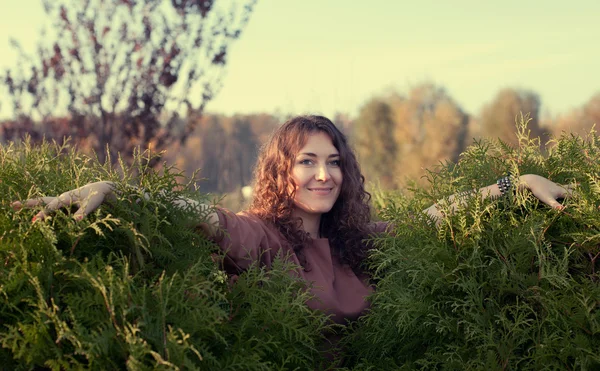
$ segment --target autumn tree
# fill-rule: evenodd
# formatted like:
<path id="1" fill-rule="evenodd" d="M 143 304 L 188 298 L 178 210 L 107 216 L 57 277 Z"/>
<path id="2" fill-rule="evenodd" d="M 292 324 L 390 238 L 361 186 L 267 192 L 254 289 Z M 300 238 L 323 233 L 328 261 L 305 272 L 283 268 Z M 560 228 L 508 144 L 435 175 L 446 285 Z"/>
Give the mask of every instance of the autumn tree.
<path id="1" fill-rule="evenodd" d="M 204 161 L 201 165 L 201 174 L 207 177 L 206 181 L 208 186 L 220 192 L 230 192 L 237 188 L 250 184 L 252 177 L 252 172 L 257 155 L 259 145 L 248 121 L 242 117 L 224 118 L 218 119 L 214 117 L 210 122 L 207 135 L 203 136 L 202 144 Z"/>
<path id="2" fill-rule="evenodd" d="M 396 185 L 395 180 L 394 164 L 396 160 L 397 146 L 393 136 L 394 127 L 394 123 L 390 106 L 385 102 L 379 99 L 375 98 L 365 104 L 361 109 L 358 117 L 353 124 L 352 137 L 363 171 L 368 181 L 379 183 L 380 186 L 387 189 L 392 188 Z"/>
<path id="3" fill-rule="evenodd" d="M 239 37 L 250 16 L 256 0 L 202 0 L 44 0 L 44 6 L 56 35 L 54 42 L 48 42 L 49 36 L 45 35 L 35 55 L 28 55 L 21 51 L 19 63 L 3 75 L 3 81 L 8 90 L 16 122 L 31 126 L 31 122 L 38 122 L 37 129 L 48 137 L 60 140 L 66 135 L 73 136 L 77 142 L 86 137 L 88 147 L 98 153 L 102 161 L 106 156 L 105 148 L 129 157 L 134 147 L 139 146 L 160 150 L 185 139 L 192 131 L 191 121 L 176 119 L 190 111 L 201 112 L 220 89 L 222 71 L 227 62 L 230 43 Z M 57 117 L 66 117 L 67 121 L 56 125 Z M 21 134 L 17 128 L 9 133 L 15 137 Z"/>
<path id="4" fill-rule="evenodd" d="M 203 192 L 229 193 L 251 184 L 255 164 L 260 146 L 266 142 L 268 137 L 279 124 L 279 120 L 272 115 L 262 114 L 226 116 L 207 113 L 201 115 L 197 113 L 185 118 L 194 122 L 189 124 L 195 128 L 185 143 L 174 145 L 164 159 L 189 174 L 199 169 L 198 176 L 202 179 L 198 184 Z"/>
<path id="5" fill-rule="evenodd" d="M 517 117 L 528 114 L 530 119 L 528 128 L 531 132 L 530 137 L 534 138 L 539 137 L 545 138 L 545 131 L 541 128 L 539 120 L 540 112 L 540 98 L 536 93 L 531 91 L 508 88 L 500 91 L 491 103 L 487 104 L 484 108 L 479 119 L 480 133 L 482 137 L 497 138 L 508 144 L 517 145 L 516 124 Z"/>
<path id="6" fill-rule="evenodd" d="M 553 126 L 553 134 L 556 136 L 560 136 L 562 132 L 577 134 L 583 137 L 596 125 L 595 129 L 597 132 L 600 121 L 600 92 L 591 97 L 589 101 L 580 108 L 574 110 L 567 114 L 557 118 Z"/>
<path id="7" fill-rule="evenodd" d="M 396 94 L 389 95 L 388 101 L 393 113 L 393 118 L 395 123 L 394 138 L 399 149 L 396 164 L 396 172 L 403 179 L 419 180 L 425 173 L 424 169 L 431 168 L 446 160 L 457 161 L 459 155 L 466 147 L 469 117 L 462 109 L 447 93 L 445 89 L 428 83 L 414 86 L 406 97 Z"/>

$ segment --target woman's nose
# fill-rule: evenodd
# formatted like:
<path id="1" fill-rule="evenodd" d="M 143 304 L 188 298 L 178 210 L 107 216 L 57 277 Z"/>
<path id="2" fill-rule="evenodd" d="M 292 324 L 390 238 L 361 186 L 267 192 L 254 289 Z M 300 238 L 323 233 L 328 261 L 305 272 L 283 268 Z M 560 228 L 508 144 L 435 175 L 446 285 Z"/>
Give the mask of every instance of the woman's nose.
<path id="1" fill-rule="evenodd" d="M 330 177 L 329 170 L 328 172 L 327 166 L 320 166 L 318 169 L 316 176 L 316 180 L 323 181 L 323 182 L 327 181 Z"/>

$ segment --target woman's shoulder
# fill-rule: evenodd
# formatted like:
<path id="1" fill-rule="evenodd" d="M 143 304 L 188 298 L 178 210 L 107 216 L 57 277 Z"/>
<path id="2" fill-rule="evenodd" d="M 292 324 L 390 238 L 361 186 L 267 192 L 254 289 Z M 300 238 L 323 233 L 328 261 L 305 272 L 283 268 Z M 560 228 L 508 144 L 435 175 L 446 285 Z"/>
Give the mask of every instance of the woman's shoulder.
<path id="1" fill-rule="evenodd" d="M 258 262 L 266 266 L 270 266 L 274 257 L 281 253 L 287 254 L 287 245 L 276 228 L 252 212 L 245 211 L 235 213 L 227 209 L 221 208 L 215 208 L 219 218 L 218 232 L 213 240 L 226 254 L 227 258 L 231 260 L 231 264 L 237 269 L 242 270 L 246 269 L 254 262 Z"/>
<path id="2" fill-rule="evenodd" d="M 278 238 L 279 233 L 276 227 L 271 223 L 265 220 L 255 213 L 249 210 L 245 210 L 238 212 L 234 212 L 225 208 L 217 207 L 216 212 L 219 218 L 219 228 L 230 233 L 236 229 L 238 233 L 245 234 L 262 234 L 264 233 L 268 235 L 272 238 Z"/>
<path id="3" fill-rule="evenodd" d="M 270 226 L 270 223 L 267 222 L 262 218 L 255 213 L 249 210 L 243 210 L 238 212 L 234 212 L 228 209 L 220 207 L 216 207 L 216 211 L 219 216 L 219 219 L 222 225 L 237 219 L 256 224 L 264 225 L 266 227 Z"/>
<path id="4" fill-rule="evenodd" d="M 226 208 L 220 206 L 216 206 L 215 209 L 216 213 L 221 217 L 219 218 L 238 218 L 238 217 L 251 219 L 255 219 L 260 220 L 260 218 L 254 214 L 246 210 L 244 210 L 237 212 L 232 211 Z"/>

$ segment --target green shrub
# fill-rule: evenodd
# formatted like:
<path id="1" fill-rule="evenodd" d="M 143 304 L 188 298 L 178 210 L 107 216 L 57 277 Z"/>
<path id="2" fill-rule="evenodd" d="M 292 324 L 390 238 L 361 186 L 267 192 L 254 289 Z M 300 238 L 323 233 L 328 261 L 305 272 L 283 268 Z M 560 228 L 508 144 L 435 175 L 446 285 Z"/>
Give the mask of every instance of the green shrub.
<path id="1" fill-rule="evenodd" d="M 207 197 L 195 192 L 177 190 L 177 178 L 181 175 L 169 168 L 162 175 L 145 167 L 149 159 L 140 153 L 135 168 L 119 171 L 100 164 L 68 147 L 46 144 L 35 148 L 26 143 L 0 147 L 0 190 L 3 212 L 0 217 L 0 363 L 4 369 L 27 370 L 43 368 L 109 370 L 113 369 L 148 370 L 160 369 L 243 370 L 314 369 L 322 360 L 322 333 L 329 328 L 324 315 L 310 311 L 304 303 L 309 299 L 304 283 L 286 273 L 293 267 L 279 260 L 269 272 L 256 266 L 242 274 L 235 285 L 228 284 L 227 276 L 210 257 L 218 250 L 212 244 L 189 227 L 203 218 L 199 210 L 170 207 L 169 199 L 183 196 L 205 202 Z M 121 191 L 118 202 L 103 206 L 82 221 L 76 222 L 69 216 L 75 209 L 56 213 L 42 222 L 31 223 L 31 219 L 41 208 L 12 210 L 10 202 L 45 195 L 55 195 L 97 180 L 113 180 Z M 152 196 L 148 200 L 143 199 L 141 189 L 129 185 L 140 186 Z"/>
<path id="2" fill-rule="evenodd" d="M 600 370 L 600 263 L 600 157 L 599 138 L 593 131 L 585 140 L 565 134 L 553 143 L 545 154 L 541 151 L 538 141 L 529 139 L 524 122 L 519 125 L 520 147 L 513 148 L 499 141 L 482 141 L 465 150 L 457 164 L 446 164 L 428 175 L 430 187 L 412 190 L 409 196 L 390 195 L 379 198 L 382 218 L 396 222 L 395 235 L 378 239 L 370 264 L 378 281 L 377 292 L 373 295 L 371 312 L 354 325 L 345 340 L 348 367 L 360 370 L 414 369 L 499 370 L 531 369 L 566 370 Z M 420 211 L 443 197 L 492 184 L 509 171 L 516 174 L 535 173 L 562 184 L 576 182 L 580 185 L 573 197 L 564 200 L 565 211 L 552 209 L 541 203 L 526 190 L 505 198 L 481 200 L 477 197 L 466 198 L 466 206 L 453 215 L 447 214 L 437 229 Z"/>
<path id="3" fill-rule="evenodd" d="M 270 271 L 253 266 L 232 285 L 212 256 L 218 249 L 189 227 L 204 218 L 200 210 L 172 208 L 170 200 L 183 196 L 208 203 L 206 195 L 177 188 L 177 173 L 170 168 L 161 175 L 145 167 L 149 159 L 139 154 L 135 168 L 117 172 L 67 148 L 48 144 L 34 148 L 26 144 L 0 148 L 0 188 L 4 212 L 0 217 L 0 365 L 7 369 L 93 369 L 310 370 L 327 368 L 322 349 L 324 334 L 333 330 L 324 315 L 308 310 L 305 284 L 287 272 L 294 267 L 278 259 Z M 528 139 L 522 122 L 518 149 L 495 141 L 483 141 L 465 150 L 457 164 L 446 163 L 428 175 L 429 185 L 402 196 L 392 194 L 375 197 L 381 218 L 395 222 L 395 234 L 378 238 L 369 262 L 377 287 L 370 312 L 346 328 L 341 355 L 345 369 L 366 370 L 416 369 L 600 369 L 600 286 L 597 260 L 600 256 L 600 150 L 595 132 L 583 139 L 565 134 L 544 153 L 536 141 Z M 516 174 L 535 173 L 560 183 L 579 182 L 577 193 L 563 202 L 567 207 L 561 212 L 543 205 L 525 190 L 498 200 L 465 197 L 466 206 L 444 218 L 438 228 L 420 210 L 449 195 L 489 185 L 509 171 Z M 13 211 L 9 202 L 44 195 L 55 195 L 99 179 L 115 181 L 121 192 L 117 203 L 103 206 L 79 223 L 69 217 L 74 210 L 64 210 L 41 222 L 29 222 L 40 209 Z M 141 187 L 152 196 L 147 200 L 142 197 Z"/>

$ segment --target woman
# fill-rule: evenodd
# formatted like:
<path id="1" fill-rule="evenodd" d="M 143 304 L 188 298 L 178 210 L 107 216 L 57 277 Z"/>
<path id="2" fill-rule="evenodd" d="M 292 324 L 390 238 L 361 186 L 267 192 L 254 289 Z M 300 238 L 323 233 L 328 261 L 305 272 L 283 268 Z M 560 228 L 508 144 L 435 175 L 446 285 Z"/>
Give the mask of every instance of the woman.
<path id="1" fill-rule="evenodd" d="M 236 267 L 243 270 L 256 260 L 268 267 L 277 254 L 287 256 L 302 267 L 298 272 L 306 281 L 313 283 L 312 292 L 316 298 L 307 305 L 332 315 L 334 321 L 340 323 L 357 318 L 368 307 L 365 299 L 372 291 L 361 265 L 365 258 L 369 247 L 365 242 L 369 235 L 386 232 L 387 223 L 374 223 L 370 221 L 369 195 L 364 188 L 364 178 L 361 174 L 357 161 L 344 136 L 329 119 L 321 116 L 299 116 L 288 121 L 275 131 L 270 140 L 262 150 L 256 167 L 253 204 L 247 211 L 236 214 L 217 208 L 198 229 L 217 242 Z M 115 199 L 113 183 L 98 181 L 61 195 L 13 203 L 13 207 L 47 205 L 32 220 L 40 220 L 57 209 L 75 204 L 80 206 L 73 217 L 80 219 L 94 210 L 107 199 Z M 562 187 L 540 176 L 528 174 L 520 177 L 519 184 L 527 188 L 544 203 L 555 208 L 563 208 L 555 199 L 569 196 L 572 187 Z M 494 184 L 477 191 L 482 198 L 500 196 L 512 187 L 509 178 L 505 177 Z M 441 214 L 435 204 L 423 211 L 439 221 Z M 448 199 L 453 209 L 459 206 L 459 198 L 452 196 Z M 180 204 L 194 202 L 190 200 L 179 200 Z"/>

